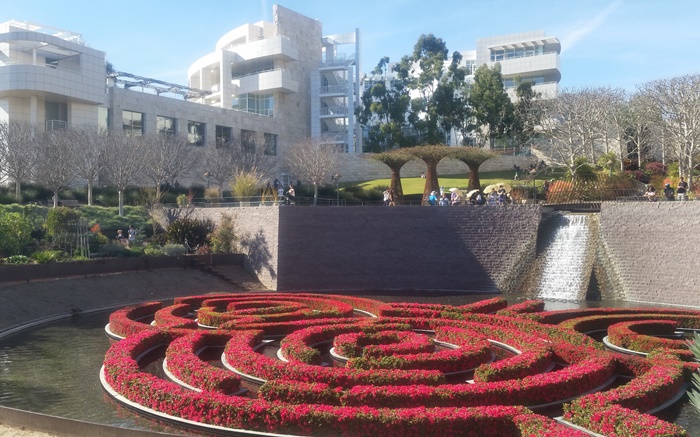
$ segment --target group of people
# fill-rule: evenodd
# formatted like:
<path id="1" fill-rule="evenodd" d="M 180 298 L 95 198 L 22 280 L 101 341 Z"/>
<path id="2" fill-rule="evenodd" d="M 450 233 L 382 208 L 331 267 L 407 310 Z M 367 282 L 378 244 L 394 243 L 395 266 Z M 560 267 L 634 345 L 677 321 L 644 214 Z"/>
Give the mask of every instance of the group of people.
<path id="1" fill-rule="evenodd" d="M 665 184 L 663 191 L 663 195 L 666 200 L 672 201 L 676 200 L 676 195 L 678 196 L 678 200 L 687 200 L 687 193 L 688 185 L 682 176 L 678 185 L 675 190 L 671 187 L 669 183 Z M 644 195 L 649 201 L 657 201 L 658 199 L 657 193 L 655 189 L 652 185 L 647 185 Z"/>
<path id="2" fill-rule="evenodd" d="M 124 235 L 123 231 L 121 229 L 117 231 L 117 235 L 116 238 L 120 244 L 129 247 L 134 247 L 136 238 L 136 231 L 133 225 L 130 225 L 128 231 L 128 235 Z"/>

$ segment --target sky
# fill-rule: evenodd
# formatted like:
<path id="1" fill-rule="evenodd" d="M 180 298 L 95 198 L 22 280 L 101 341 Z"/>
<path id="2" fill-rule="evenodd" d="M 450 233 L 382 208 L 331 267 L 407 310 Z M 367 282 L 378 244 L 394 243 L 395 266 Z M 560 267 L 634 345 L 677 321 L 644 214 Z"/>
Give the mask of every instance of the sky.
<path id="1" fill-rule="evenodd" d="M 559 38 L 562 45 L 560 89 L 573 90 L 588 87 L 614 87 L 632 92 L 645 82 L 700 72 L 700 4 L 695 0 L 435 0 L 328 1 L 310 0 L 152 0 L 130 1 L 74 0 L 0 0 L 0 22 L 16 19 L 80 33 L 91 47 L 104 51 L 116 70 L 179 84 L 187 85 L 187 68 L 199 58 L 213 51 L 218 38 L 238 26 L 263 20 L 272 21 L 272 7 L 276 3 L 322 22 L 324 35 L 350 32 L 359 27 L 362 41 L 361 67 L 363 72 L 370 72 L 384 55 L 394 62 L 411 52 L 420 35 L 431 33 L 445 41 L 450 52 L 476 49 L 476 38 L 538 30 Z"/>

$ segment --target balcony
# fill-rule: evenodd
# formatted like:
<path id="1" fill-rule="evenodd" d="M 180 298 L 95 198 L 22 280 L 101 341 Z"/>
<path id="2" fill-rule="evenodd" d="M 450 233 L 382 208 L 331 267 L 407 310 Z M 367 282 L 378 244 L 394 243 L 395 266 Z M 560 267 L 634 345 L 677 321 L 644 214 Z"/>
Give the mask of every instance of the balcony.
<path id="1" fill-rule="evenodd" d="M 341 95 L 345 96 L 348 92 L 348 87 L 345 83 L 341 85 L 336 85 L 322 86 L 320 93 L 322 96 L 327 95 Z"/>
<path id="2" fill-rule="evenodd" d="M 537 72 L 548 73 L 560 72 L 560 61 L 558 53 L 554 52 L 547 52 L 540 55 L 526 56 L 498 61 L 501 66 L 501 71 L 503 76 L 513 76 L 524 73 L 533 74 Z"/>
<path id="3" fill-rule="evenodd" d="M 347 106 L 333 106 L 331 107 L 324 107 L 320 108 L 320 115 L 323 117 L 345 117 L 349 114 Z"/>
<path id="4" fill-rule="evenodd" d="M 284 69 L 275 69 L 265 71 L 257 72 L 233 78 L 232 83 L 237 91 L 236 94 L 272 92 L 293 93 L 298 92 L 299 86 L 299 82 L 293 79 L 291 73 Z"/>
<path id="5" fill-rule="evenodd" d="M 282 35 L 273 37 L 247 43 L 247 44 L 239 45 L 229 49 L 229 51 L 236 53 L 237 61 L 240 62 L 255 59 L 262 59 L 266 58 L 279 59 L 289 61 L 298 60 L 298 49 L 292 40 Z"/>

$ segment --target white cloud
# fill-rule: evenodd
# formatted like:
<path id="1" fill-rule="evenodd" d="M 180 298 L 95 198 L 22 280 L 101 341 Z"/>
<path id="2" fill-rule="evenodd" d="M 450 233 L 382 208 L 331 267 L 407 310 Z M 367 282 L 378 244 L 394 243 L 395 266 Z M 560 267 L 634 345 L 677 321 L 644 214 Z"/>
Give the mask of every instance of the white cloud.
<path id="1" fill-rule="evenodd" d="M 561 38 L 562 49 L 561 53 L 568 51 L 587 36 L 599 28 L 614 11 L 618 9 L 623 2 L 623 0 L 615 0 L 600 12 L 592 19 L 585 22 L 579 27 L 571 31 Z"/>

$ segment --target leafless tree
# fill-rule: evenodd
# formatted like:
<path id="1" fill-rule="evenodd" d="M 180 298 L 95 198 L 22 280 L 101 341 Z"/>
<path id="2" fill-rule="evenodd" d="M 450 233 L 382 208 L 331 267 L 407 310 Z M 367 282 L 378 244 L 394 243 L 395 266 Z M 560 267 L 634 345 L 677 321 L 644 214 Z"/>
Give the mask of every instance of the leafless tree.
<path id="1" fill-rule="evenodd" d="M 209 145 L 204 149 L 203 167 L 209 180 L 213 181 L 218 187 L 220 197 L 224 186 L 230 182 L 236 170 L 231 147 L 217 147 L 214 145 Z"/>
<path id="2" fill-rule="evenodd" d="M 300 179 L 313 184 L 314 188 L 314 205 L 317 205 L 318 191 L 318 187 L 324 184 L 330 180 L 331 176 L 337 172 L 340 150 L 336 145 L 325 144 L 316 138 L 307 138 L 292 145 L 287 151 L 285 157 L 285 163 L 291 173 L 296 175 Z"/>
<path id="3" fill-rule="evenodd" d="M 639 86 L 639 92 L 647 98 L 652 104 L 649 109 L 655 112 L 659 127 L 664 139 L 679 162 L 679 169 L 680 175 L 686 177 L 690 186 L 693 182 L 692 175 L 700 149 L 700 92 L 700 74 L 695 74 L 652 81 Z"/>
<path id="4" fill-rule="evenodd" d="M 544 154 L 556 165 L 566 166 L 574 178 L 580 161 L 575 158 L 584 156 L 591 162 L 595 162 L 596 157 L 600 152 L 603 127 L 605 124 L 601 121 L 604 117 L 601 111 L 600 92 L 592 89 L 586 89 L 578 91 L 563 91 L 556 98 L 540 102 L 543 106 L 543 116 L 541 120 L 541 128 L 545 141 L 536 148 Z"/>
<path id="5" fill-rule="evenodd" d="M 102 170 L 102 166 L 103 162 L 101 158 L 108 145 L 110 140 L 107 135 L 107 132 L 99 132 L 92 128 L 84 127 L 73 131 L 76 144 L 79 146 L 79 150 L 74 157 L 75 170 L 78 177 L 84 179 L 87 183 L 87 199 L 88 205 L 93 205 L 93 186 L 98 179 Z"/>
<path id="6" fill-rule="evenodd" d="M 264 180 L 268 178 L 274 166 L 272 156 L 266 153 L 266 144 L 260 137 L 259 133 L 251 131 L 242 131 L 241 136 L 230 141 L 224 144 L 216 145 L 222 148 L 228 148 L 232 157 L 235 172 L 241 172 L 251 174 L 255 174 L 260 180 Z"/>
<path id="7" fill-rule="evenodd" d="M 38 142 L 38 152 L 35 167 L 34 180 L 41 185 L 52 190 L 53 194 L 53 206 L 56 207 L 59 201 L 59 195 L 60 191 L 72 184 L 76 178 L 75 157 L 79 149 L 74 132 L 67 130 L 52 130 L 44 133 Z"/>
<path id="8" fill-rule="evenodd" d="M 110 132 L 108 147 L 104 151 L 102 156 L 103 162 L 102 166 L 105 182 L 114 187 L 118 190 L 119 200 L 119 215 L 124 216 L 124 190 L 130 185 L 134 183 L 142 171 L 143 165 L 143 151 L 144 147 L 142 137 L 134 136 L 128 136 Z"/>
<path id="9" fill-rule="evenodd" d="M 167 182 L 189 174 L 197 164 L 198 156 L 194 147 L 187 143 L 185 139 L 179 136 L 166 134 L 154 134 L 142 137 L 142 177 L 156 187 L 156 199 L 161 199 L 161 186 Z"/>
<path id="10" fill-rule="evenodd" d="M 658 130 L 654 128 L 660 124 L 653 121 L 654 111 L 649 110 L 651 104 L 642 94 L 635 94 L 630 98 L 622 112 L 619 122 L 622 123 L 620 127 L 623 132 L 623 141 L 628 156 L 636 155 L 637 165 L 641 168 L 643 160 L 650 158 L 651 149 Z"/>
<path id="11" fill-rule="evenodd" d="M 0 154 L 4 163 L 3 170 L 4 175 L 11 179 L 15 182 L 15 196 L 18 201 L 21 200 L 21 183 L 30 181 L 33 174 L 37 155 L 37 142 L 39 133 L 36 125 L 20 122 L 0 122 Z"/>

